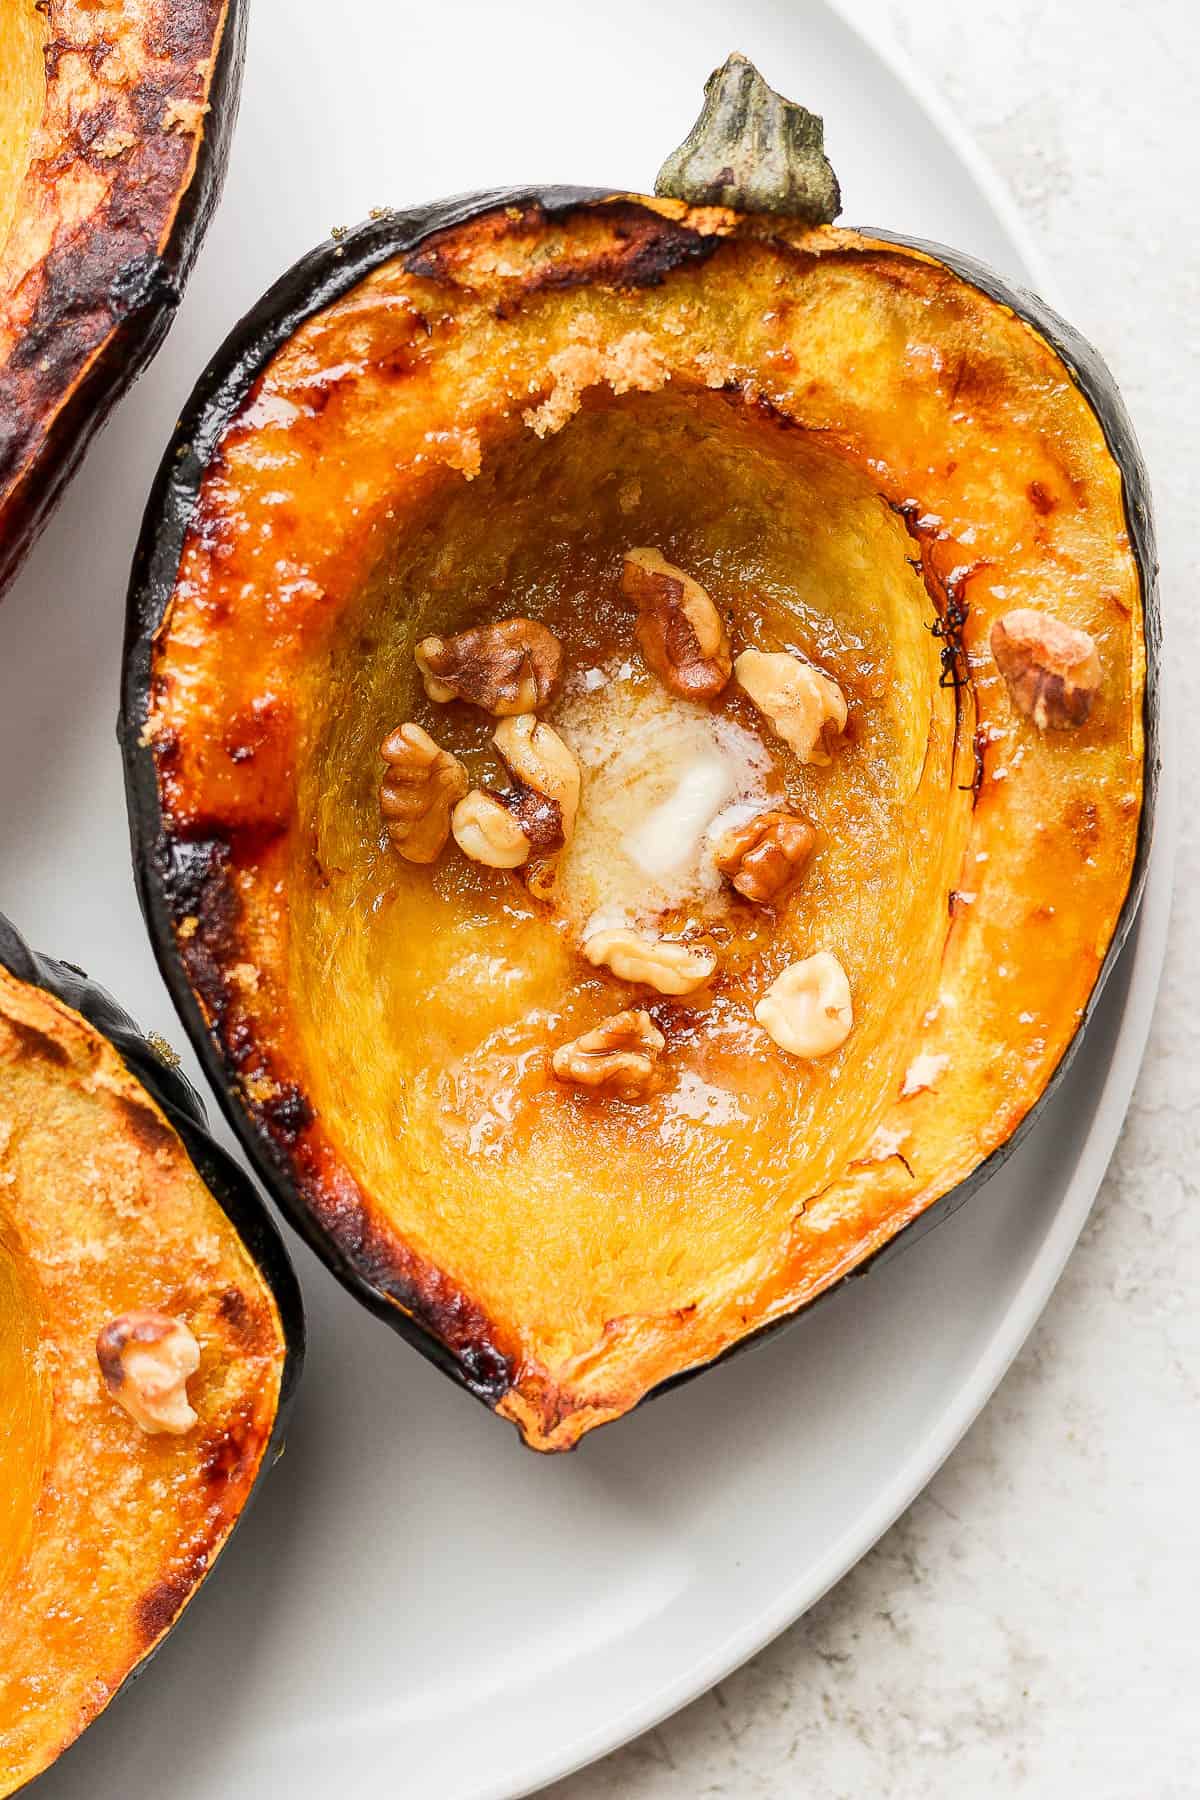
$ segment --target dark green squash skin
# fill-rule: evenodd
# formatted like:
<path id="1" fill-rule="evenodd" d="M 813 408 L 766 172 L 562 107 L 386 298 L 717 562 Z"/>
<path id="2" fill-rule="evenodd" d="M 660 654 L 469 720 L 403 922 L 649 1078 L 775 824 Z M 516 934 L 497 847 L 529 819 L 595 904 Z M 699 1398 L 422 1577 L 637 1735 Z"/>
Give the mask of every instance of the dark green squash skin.
<path id="1" fill-rule="evenodd" d="M 75 966 L 33 952 L 8 919 L 0 913 L 0 965 L 21 982 L 52 995 L 84 1019 L 112 1044 L 129 1071 L 159 1106 L 178 1135 L 200 1177 L 233 1226 L 274 1297 L 286 1349 L 273 1428 L 251 1488 L 223 1544 L 223 1550 L 239 1527 L 267 1474 L 283 1453 L 286 1430 L 303 1364 L 306 1333 L 301 1290 L 281 1234 L 248 1177 L 208 1133 L 204 1103 L 181 1070 L 166 1063 L 126 1012 L 105 989 Z M 148 1666 L 175 1625 L 133 1666 L 104 1709 Z M 188 1605 L 219 1561 L 219 1556 L 188 1594 Z M 86 1737 L 86 1728 L 62 1754 Z"/>
<path id="2" fill-rule="evenodd" d="M 164 980 L 223 1109 L 266 1189 L 293 1225 L 349 1291 L 457 1382 L 494 1407 L 509 1385 L 505 1369 L 471 1367 L 435 1335 L 435 1324 L 408 1315 L 370 1283 L 314 1222 L 280 1151 L 242 1108 L 221 1049 L 209 1029 L 177 952 L 173 935 L 172 872 L 165 854 L 155 761 L 141 738 L 149 707 L 153 641 L 172 594 L 188 527 L 208 462 L 225 427 L 272 356 L 310 316 L 331 304 L 386 260 L 413 255 L 428 238 L 500 207 L 538 207 L 549 218 L 610 200 L 610 190 L 550 187 L 482 191 L 372 220 L 299 260 L 235 327 L 196 385 L 159 468 L 146 509 L 129 585 L 119 738 L 122 747 L 133 859 L 141 906 Z M 1138 911 L 1148 871 L 1160 777 L 1160 687 L 1161 631 L 1154 527 L 1147 474 L 1131 422 L 1112 376 L 1097 350 L 1039 299 L 967 256 L 936 244 L 866 228 L 862 235 L 926 254 L 1029 324 L 1055 351 L 1094 412 L 1122 478 L 1130 542 L 1142 586 L 1147 662 L 1144 708 L 1145 750 L 1143 800 L 1133 871 L 1117 925 L 1076 1033 L 1042 1093 L 1008 1140 L 864 1263 L 807 1306 L 748 1335 L 713 1360 L 664 1380 L 644 1398 L 650 1399 L 765 1340 L 849 1282 L 878 1271 L 977 1193 L 1031 1132 L 1069 1067 Z M 703 257 L 715 248 L 696 238 L 694 250 L 677 243 L 658 263 L 648 257 L 627 272 L 628 285 L 657 285 L 680 260 Z"/>
<path id="3" fill-rule="evenodd" d="M 191 179 L 179 199 L 168 236 L 159 251 L 129 260 L 123 248 L 124 221 L 112 220 L 110 242 L 104 242 L 107 210 L 90 232 L 90 243 L 73 247 L 23 336 L 20 351 L 24 366 L 43 360 L 52 374 L 94 353 L 94 318 L 103 314 L 109 325 L 100 350 L 55 416 L 12 487 L 7 482 L 27 446 L 11 436 L 8 415 L 17 410 L 9 404 L 0 370 L 0 597 L 8 587 L 114 406 L 154 358 L 173 322 L 188 278 L 221 194 L 238 110 L 245 57 L 248 0 L 230 0 L 208 90 L 208 108 Z"/>

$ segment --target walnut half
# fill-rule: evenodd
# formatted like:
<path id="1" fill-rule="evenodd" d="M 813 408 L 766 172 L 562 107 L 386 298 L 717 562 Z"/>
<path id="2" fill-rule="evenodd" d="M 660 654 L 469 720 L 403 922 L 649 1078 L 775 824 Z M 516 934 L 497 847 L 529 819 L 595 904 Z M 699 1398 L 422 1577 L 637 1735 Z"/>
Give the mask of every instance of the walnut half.
<path id="1" fill-rule="evenodd" d="M 440 704 L 459 698 L 500 717 L 532 712 L 550 699 L 560 676 L 563 650 L 557 636 L 545 625 L 521 616 L 470 629 L 447 638 L 428 636 L 417 644 L 414 655 L 429 699 Z"/>
<path id="2" fill-rule="evenodd" d="M 432 863 L 443 849 L 450 831 L 451 810 L 467 791 L 468 779 L 463 763 L 442 748 L 417 724 L 407 721 L 390 734 L 381 747 L 381 755 L 389 767 L 379 791 L 380 812 L 394 846 L 407 861 L 420 864 Z"/>
<path id="3" fill-rule="evenodd" d="M 524 823 L 536 849 L 545 850 L 562 848 L 574 835 L 581 788 L 581 771 L 576 757 L 558 733 L 531 712 L 504 719 L 493 734 L 493 743 L 517 786 L 508 803 L 512 811 Z"/>
<path id="4" fill-rule="evenodd" d="M 826 744 L 827 737 L 843 732 L 849 713 L 839 684 L 791 652 L 763 652 L 749 649 L 738 656 L 735 666 L 736 680 L 758 709 L 766 716 L 776 733 L 794 750 L 801 763 L 827 767 L 832 760 Z"/>
<path id="5" fill-rule="evenodd" d="M 746 898 L 761 905 L 779 904 L 799 884 L 815 845 L 816 833 L 807 821 L 791 813 L 777 810 L 763 812 L 723 832 L 713 845 L 716 867 L 729 878 L 734 888 Z"/>
<path id="6" fill-rule="evenodd" d="M 583 955 L 595 966 L 607 966 L 619 980 L 655 987 L 662 994 L 681 995 L 693 992 L 707 981 L 716 970 L 716 958 L 711 952 L 695 949 L 681 942 L 649 937 L 629 928 L 619 927 L 592 932 L 582 943 Z"/>
<path id="7" fill-rule="evenodd" d="M 1035 609 L 1019 608 L 1005 614 L 994 622 L 990 635 L 991 651 L 1017 709 L 1042 731 L 1080 726 L 1088 719 L 1101 679 L 1101 667 L 1095 643 L 1089 634 Z"/>
<path id="8" fill-rule="evenodd" d="M 611 1094 L 625 1101 L 645 1097 L 656 1084 L 657 1065 L 666 1041 L 647 1011 L 630 1009 L 610 1016 L 591 1030 L 555 1049 L 552 1060 L 553 1073 L 559 1081 Z"/>
<path id="9" fill-rule="evenodd" d="M 681 570 L 667 562 L 656 548 L 637 548 L 625 553 L 621 584 L 623 593 L 638 604 L 639 616 L 634 632 L 646 663 L 672 693 L 684 699 L 709 700 L 719 695 L 727 684 L 733 667 L 729 641 L 723 620 L 705 588 Z"/>
<path id="10" fill-rule="evenodd" d="M 199 1420 L 187 1398 L 187 1380 L 198 1369 L 200 1354 L 196 1339 L 183 1320 L 152 1310 L 132 1311 L 106 1323 L 96 1340 L 97 1361 L 108 1390 L 145 1434 L 185 1435 Z"/>

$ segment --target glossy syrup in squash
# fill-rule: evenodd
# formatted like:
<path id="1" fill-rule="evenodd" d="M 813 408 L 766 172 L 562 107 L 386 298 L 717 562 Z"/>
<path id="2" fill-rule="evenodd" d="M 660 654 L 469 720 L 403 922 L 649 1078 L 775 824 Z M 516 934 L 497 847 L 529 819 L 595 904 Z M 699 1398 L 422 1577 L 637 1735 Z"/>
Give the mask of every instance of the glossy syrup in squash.
<path id="1" fill-rule="evenodd" d="M 616 1330 L 643 1330 L 741 1282 L 765 1248 L 786 1234 L 798 1199 L 827 1185 L 850 1145 L 864 1148 L 892 1077 L 894 1043 L 908 1041 L 926 1004 L 945 935 L 944 891 L 954 876 L 970 809 L 969 759 L 957 762 L 955 694 L 938 686 L 939 654 L 905 526 L 845 459 L 768 423 L 751 424 L 719 396 L 658 394 L 587 407 L 545 444 L 526 432 L 488 459 L 476 480 L 439 494 L 426 529 L 414 523 L 343 619 L 318 691 L 304 697 L 313 743 L 299 782 L 297 851 L 320 865 L 318 882 L 293 864 L 289 971 L 312 1101 L 397 1229 L 429 1251 L 493 1313 L 544 1322 L 530 1348 L 569 1361 Z M 411 653 L 418 638 L 516 614 L 545 621 L 562 640 L 568 674 L 562 695 L 542 711 L 584 763 L 580 830 L 563 863 L 557 904 L 531 898 L 522 873 L 482 869 L 449 845 L 433 870 L 403 862 L 380 832 L 377 745 L 396 722 L 412 717 L 466 762 L 474 785 L 504 785 L 484 712 L 426 701 Z M 660 926 L 716 950 L 718 974 L 700 993 L 669 1000 L 592 969 L 579 950 L 591 909 L 637 901 L 636 868 L 622 870 L 620 793 L 602 767 L 606 726 L 635 803 L 637 773 L 676 713 L 728 722 L 761 750 L 777 795 L 818 825 L 821 847 L 800 890 L 776 916 L 723 888 L 659 915 Z M 834 675 L 848 697 L 851 723 L 828 768 L 802 767 L 733 682 L 710 708 L 673 700 L 641 660 L 619 581 L 624 550 L 648 542 L 704 583 L 729 622 L 735 648 L 793 649 Z M 754 1002 L 786 964 L 821 947 L 837 953 L 856 993 L 856 1028 L 841 1053 L 812 1063 L 786 1056 L 753 1019 Z M 666 1037 L 663 1090 L 636 1105 L 577 1094 L 552 1078 L 552 1048 L 629 1005 L 647 1005 Z M 574 867 L 601 789 L 607 799 L 608 868 L 599 844 L 586 876 Z"/>

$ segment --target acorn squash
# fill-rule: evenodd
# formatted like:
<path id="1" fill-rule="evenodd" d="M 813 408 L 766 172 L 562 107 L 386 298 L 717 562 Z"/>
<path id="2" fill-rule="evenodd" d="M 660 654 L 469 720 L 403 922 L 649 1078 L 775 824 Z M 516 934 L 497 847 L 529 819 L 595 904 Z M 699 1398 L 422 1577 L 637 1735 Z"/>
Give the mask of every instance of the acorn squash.
<path id="1" fill-rule="evenodd" d="M 245 33 L 244 0 L 6 0 L 0 11 L 0 590 L 6 585 L 110 407 L 151 358 L 170 323 L 221 186 L 238 99 Z"/>
<path id="2" fill-rule="evenodd" d="M 164 1637 L 209 1572 L 260 1478 L 281 1450 L 283 1425 L 302 1356 L 303 1324 L 298 1288 L 282 1243 L 249 1181 L 208 1136 L 195 1092 L 105 993 L 70 966 L 32 955 L 7 921 L 0 919 L 0 1795 L 10 1795 L 47 1767 L 85 1728 Z M 171 1385 L 158 1381 L 154 1358 L 164 1345 L 184 1353 Z"/>
<path id="3" fill-rule="evenodd" d="M 492 192 L 375 219 L 299 262 L 233 333 L 197 387 L 151 497 L 131 589 L 122 733 L 142 904 L 176 1004 L 247 1148 L 284 1211 L 350 1289 L 543 1450 L 558 1449 L 805 1307 L 910 1227 L 960 1205 L 1017 1140 L 1064 1066 L 1134 913 L 1145 867 L 1156 773 L 1154 558 L 1144 472 L 1122 402 L 1096 353 L 1037 301 L 952 251 L 829 223 L 837 198 L 814 118 L 786 105 L 736 58 L 710 83 L 705 116 L 654 198 L 572 188 Z M 541 747 L 571 780 L 529 777 Z"/>

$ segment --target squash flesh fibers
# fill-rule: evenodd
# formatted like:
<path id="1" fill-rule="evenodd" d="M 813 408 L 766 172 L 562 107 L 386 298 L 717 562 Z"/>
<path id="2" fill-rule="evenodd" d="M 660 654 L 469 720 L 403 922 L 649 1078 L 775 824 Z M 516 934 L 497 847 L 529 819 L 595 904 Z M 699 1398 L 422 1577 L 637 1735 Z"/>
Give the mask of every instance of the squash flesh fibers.
<path id="1" fill-rule="evenodd" d="M 36 1364 L 39 1309 L 28 1275 L 15 1256 L 15 1230 L 0 1203 L 0 1594 L 23 1555 L 31 1532 L 34 1507 L 43 1476 L 47 1419 L 46 1398 Z"/>
<path id="2" fill-rule="evenodd" d="M 0 15 L 0 265 L 19 194 L 28 166 L 32 136 L 43 111 L 46 91 L 44 49 L 49 30 L 48 21 L 32 0 L 11 0 Z"/>

